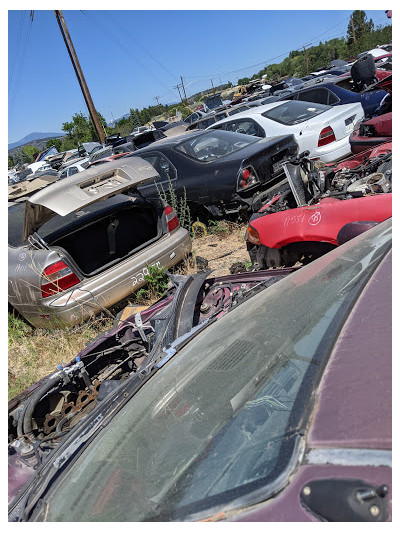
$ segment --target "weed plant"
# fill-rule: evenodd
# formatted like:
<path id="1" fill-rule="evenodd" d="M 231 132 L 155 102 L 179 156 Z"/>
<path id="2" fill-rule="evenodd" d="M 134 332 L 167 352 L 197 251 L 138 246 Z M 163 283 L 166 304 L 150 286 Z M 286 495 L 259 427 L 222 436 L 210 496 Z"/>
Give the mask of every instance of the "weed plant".
<path id="1" fill-rule="evenodd" d="M 192 220 L 190 210 L 187 201 L 186 189 L 184 187 L 183 197 L 178 198 L 175 191 L 170 178 L 168 180 L 168 187 L 166 191 L 162 184 L 158 184 L 155 182 L 156 187 L 159 197 L 171 206 L 174 210 L 181 226 L 186 229 L 192 234 Z"/>

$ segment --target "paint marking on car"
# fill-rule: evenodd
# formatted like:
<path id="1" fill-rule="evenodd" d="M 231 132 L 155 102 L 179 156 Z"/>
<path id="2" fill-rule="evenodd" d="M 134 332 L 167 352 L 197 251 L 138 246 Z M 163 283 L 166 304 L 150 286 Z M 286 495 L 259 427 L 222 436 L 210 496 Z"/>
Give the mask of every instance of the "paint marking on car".
<path id="1" fill-rule="evenodd" d="M 291 224 L 296 224 L 304 222 L 305 214 L 303 211 L 303 213 L 289 216 L 286 217 L 284 221 L 284 226 L 287 226 Z"/>
<path id="2" fill-rule="evenodd" d="M 132 285 L 134 286 L 141 282 L 145 281 L 145 276 L 149 276 L 150 274 L 149 270 L 146 266 L 141 271 L 137 273 L 130 278 L 132 281 Z M 162 268 L 159 260 L 151 265 L 151 267 L 157 266 L 160 271 Z"/>
<path id="3" fill-rule="evenodd" d="M 316 225 L 320 223 L 322 219 L 322 216 L 320 211 L 316 211 L 313 215 L 312 214 L 308 220 L 308 223 L 311 225 Z"/>

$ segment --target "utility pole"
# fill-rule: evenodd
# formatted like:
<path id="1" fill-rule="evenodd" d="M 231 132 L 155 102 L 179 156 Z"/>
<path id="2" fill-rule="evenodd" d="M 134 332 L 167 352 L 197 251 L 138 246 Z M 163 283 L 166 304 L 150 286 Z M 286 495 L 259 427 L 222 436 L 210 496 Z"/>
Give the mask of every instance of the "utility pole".
<path id="1" fill-rule="evenodd" d="M 177 89 L 178 89 L 179 95 L 181 99 L 181 100 L 183 104 L 183 99 L 181 95 L 180 88 L 180 84 L 177 85 L 172 88 Z"/>
<path id="2" fill-rule="evenodd" d="M 211 84 L 213 92 L 214 95 L 215 93 L 215 89 L 214 88 L 212 78 L 211 80 Z"/>
<path id="3" fill-rule="evenodd" d="M 55 10 L 55 15 L 61 31 L 69 55 L 84 97 L 88 110 L 101 143 L 104 143 L 105 137 L 105 133 L 95 108 L 88 88 L 78 59 L 74 48 L 63 16 L 61 11 Z"/>
<path id="4" fill-rule="evenodd" d="M 354 44 L 356 41 L 356 37 L 355 32 L 353 19 L 353 15 L 351 15 L 350 17 L 352 28 L 353 38 Z"/>
<path id="5" fill-rule="evenodd" d="M 307 74 L 309 74 L 309 60 L 308 51 L 304 46 L 303 48 L 304 50 L 306 55 L 307 69 Z"/>
<path id="6" fill-rule="evenodd" d="M 153 98 L 153 99 L 157 101 L 158 108 L 160 105 L 159 98 L 161 97 L 157 96 Z"/>
<path id="7" fill-rule="evenodd" d="M 180 76 L 181 80 L 181 84 L 182 86 L 185 99 L 186 102 L 187 99 L 185 87 L 184 85 L 182 76 Z"/>

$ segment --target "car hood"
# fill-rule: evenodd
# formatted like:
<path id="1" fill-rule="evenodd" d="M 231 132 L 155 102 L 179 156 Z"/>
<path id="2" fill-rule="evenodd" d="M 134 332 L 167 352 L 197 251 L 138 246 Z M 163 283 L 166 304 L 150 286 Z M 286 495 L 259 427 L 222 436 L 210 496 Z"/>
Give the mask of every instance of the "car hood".
<path id="1" fill-rule="evenodd" d="M 95 166 L 58 182 L 32 196 L 26 203 L 23 233 L 23 241 L 55 215 L 65 216 L 81 209 L 91 204 L 135 188 L 147 181 L 159 177 L 158 173 L 150 164 L 139 157 L 114 161 L 100 168 Z"/>

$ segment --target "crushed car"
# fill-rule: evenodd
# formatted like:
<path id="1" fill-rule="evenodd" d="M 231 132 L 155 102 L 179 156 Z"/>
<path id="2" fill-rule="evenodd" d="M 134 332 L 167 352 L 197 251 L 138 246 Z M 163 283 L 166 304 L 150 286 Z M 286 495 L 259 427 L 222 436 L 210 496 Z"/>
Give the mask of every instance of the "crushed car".
<path id="1" fill-rule="evenodd" d="M 391 474 L 391 223 L 390 219 L 351 240 L 312 263 L 300 268 L 251 272 L 212 279 L 210 272 L 171 277 L 171 287 L 164 297 L 148 309 L 131 316 L 83 350 L 73 361 L 60 367 L 9 403 L 9 522 L 248 521 L 300 521 L 379 522 L 391 520 L 392 479 Z"/>
<path id="2" fill-rule="evenodd" d="M 373 225 L 392 216 L 392 153 L 391 148 L 371 150 L 369 158 L 365 160 L 365 154 L 356 158 L 352 158 L 335 166 L 318 169 L 305 153 L 283 164 L 289 184 L 263 205 L 258 212 L 252 215 L 245 237 L 250 258 L 255 268 L 264 268 L 295 265 L 298 261 L 309 262 L 338 246 L 338 233 L 350 223 L 368 222 Z"/>
<path id="3" fill-rule="evenodd" d="M 138 186 L 159 176 L 153 167 L 140 158 L 117 160 L 98 167 L 91 168 L 56 183 L 26 200 L 25 204 L 10 205 L 9 210 L 9 277 L 8 282 L 9 304 L 35 327 L 50 329 L 70 327 L 114 305 L 145 284 L 145 276 L 149 274 L 149 266 L 169 268 L 181 261 L 191 250 L 191 239 L 188 231 L 181 227 L 173 208 L 159 198 L 146 198 L 137 190 Z"/>

